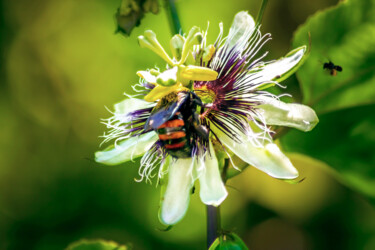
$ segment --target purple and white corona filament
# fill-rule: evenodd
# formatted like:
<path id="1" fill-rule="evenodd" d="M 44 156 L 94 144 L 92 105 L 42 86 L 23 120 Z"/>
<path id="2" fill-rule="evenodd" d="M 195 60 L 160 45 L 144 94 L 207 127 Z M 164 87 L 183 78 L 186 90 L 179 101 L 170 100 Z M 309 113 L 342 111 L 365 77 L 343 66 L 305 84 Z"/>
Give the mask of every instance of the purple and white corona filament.
<path id="1" fill-rule="evenodd" d="M 220 174 L 223 157 L 229 159 L 234 154 L 243 161 L 275 178 L 284 179 L 293 179 L 298 177 L 298 172 L 272 139 L 270 126 L 288 126 L 304 131 L 310 131 L 319 121 L 313 109 L 300 104 L 280 102 L 279 97 L 265 91 L 269 87 L 274 86 L 297 70 L 306 52 L 306 46 L 297 48 L 278 60 L 263 62 L 266 54 L 258 55 L 261 48 L 270 38 L 269 33 L 262 36 L 252 17 L 246 12 L 240 12 L 235 17 L 227 37 L 222 39 L 222 24 L 220 24 L 221 31 L 216 41 L 212 44 L 207 44 L 206 33 L 194 26 L 186 36 L 176 35 L 171 39 L 172 57 L 163 49 L 152 31 L 147 31 L 139 39 L 140 45 L 153 51 L 167 62 L 166 70 L 152 69 L 136 72 L 141 78 L 140 83 L 132 88 L 138 93 L 115 105 L 113 116 L 104 122 L 110 131 L 104 135 L 104 142 L 113 141 L 115 145 L 96 153 L 96 161 L 109 165 L 121 163 L 142 156 L 139 170 L 140 180 L 150 181 L 155 176 L 166 186 L 161 203 L 160 218 L 163 223 L 169 225 L 177 223 L 184 215 L 188 206 L 192 188 L 197 178 L 200 183 L 200 197 L 203 203 L 216 206 L 220 205 L 228 195 Z"/>

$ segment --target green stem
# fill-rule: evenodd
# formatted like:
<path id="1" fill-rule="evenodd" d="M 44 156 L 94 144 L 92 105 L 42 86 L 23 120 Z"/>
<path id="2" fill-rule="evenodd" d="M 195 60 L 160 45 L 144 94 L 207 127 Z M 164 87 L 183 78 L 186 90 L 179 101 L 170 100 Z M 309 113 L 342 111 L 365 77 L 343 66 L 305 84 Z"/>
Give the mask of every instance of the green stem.
<path id="1" fill-rule="evenodd" d="M 220 208 L 219 206 L 217 207 L 209 205 L 206 206 L 207 210 L 207 250 L 219 235 L 219 231 L 221 230 L 220 215 Z"/>
<path id="2" fill-rule="evenodd" d="M 228 178 L 226 177 L 228 177 L 227 174 L 229 167 L 230 163 L 229 159 L 225 159 L 225 161 L 223 169 L 221 175 L 222 180 L 224 183 L 225 184 Z"/>
<path id="3" fill-rule="evenodd" d="M 178 34 L 181 32 L 182 32 L 181 26 L 178 15 L 177 10 L 175 4 L 175 0 L 165 0 L 165 8 L 167 13 L 172 35 Z"/>
<path id="4" fill-rule="evenodd" d="M 268 0 L 262 0 L 262 4 L 257 16 L 256 23 L 256 27 L 259 27 L 262 21 L 263 16 L 265 9 L 267 5 Z"/>
<path id="5" fill-rule="evenodd" d="M 222 231 L 221 226 L 220 210 L 220 206 L 215 207 L 215 206 L 208 205 L 206 206 L 207 210 L 207 249 L 210 249 L 209 248 L 215 240 L 217 238 L 220 236 L 220 232 Z M 228 159 L 226 159 L 224 164 L 223 169 L 221 174 L 222 180 L 225 184 L 227 180 L 227 174 L 229 166 L 230 163 Z"/>

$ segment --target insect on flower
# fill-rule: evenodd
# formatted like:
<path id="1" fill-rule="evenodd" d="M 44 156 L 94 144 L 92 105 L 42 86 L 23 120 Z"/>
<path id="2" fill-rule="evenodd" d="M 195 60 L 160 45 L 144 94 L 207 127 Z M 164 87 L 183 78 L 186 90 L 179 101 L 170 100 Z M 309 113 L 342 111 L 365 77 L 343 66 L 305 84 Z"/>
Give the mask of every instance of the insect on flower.
<path id="1" fill-rule="evenodd" d="M 199 97 L 193 92 L 189 91 L 181 91 L 176 93 L 174 92 L 163 98 L 159 105 L 155 107 L 145 124 L 144 130 L 147 131 L 151 129 L 157 131 L 159 138 L 167 152 L 172 156 L 176 158 L 187 158 L 191 157 L 191 153 L 193 141 L 202 138 L 207 145 L 209 134 L 208 130 L 204 125 L 200 124 L 200 119 L 197 110 L 197 106 L 202 107 L 203 104 Z"/>
<path id="2" fill-rule="evenodd" d="M 312 109 L 304 105 L 293 103 L 285 103 L 266 89 L 272 86 L 277 86 L 300 66 L 306 51 L 306 45 L 295 49 L 281 59 L 265 62 L 261 61 L 267 54 L 257 55 L 261 48 L 270 38 L 270 34 L 262 35 L 252 17 L 246 12 L 239 12 L 235 17 L 227 37 L 223 38 L 223 27 L 220 23 L 220 33 L 215 42 L 209 45 L 206 37 L 207 33 L 194 26 L 186 36 L 178 35 L 173 36 L 170 42 L 172 57 L 163 49 L 152 31 L 148 30 L 139 39 L 140 46 L 151 50 L 165 60 L 167 64 L 165 70 L 151 69 L 136 72 L 140 77 L 140 83 L 132 87 L 138 93 L 115 105 L 113 116 L 103 121 L 109 130 L 104 136 L 104 142 L 114 141 L 114 145 L 95 153 L 96 161 L 109 165 L 119 164 L 142 156 L 139 169 L 140 180 L 150 181 L 155 176 L 163 186 L 160 210 L 160 219 L 163 224 L 173 225 L 182 219 L 187 210 L 194 183 L 199 180 L 199 196 L 204 204 L 218 206 L 224 201 L 228 194 L 221 177 L 224 162 L 231 161 L 234 168 L 236 167 L 231 159 L 234 154 L 244 162 L 277 179 L 295 179 L 299 174 L 290 161 L 273 141 L 271 134 L 271 126 L 288 126 L 304 131 L 310 131 L 318 122 L 318 118 Z"/>

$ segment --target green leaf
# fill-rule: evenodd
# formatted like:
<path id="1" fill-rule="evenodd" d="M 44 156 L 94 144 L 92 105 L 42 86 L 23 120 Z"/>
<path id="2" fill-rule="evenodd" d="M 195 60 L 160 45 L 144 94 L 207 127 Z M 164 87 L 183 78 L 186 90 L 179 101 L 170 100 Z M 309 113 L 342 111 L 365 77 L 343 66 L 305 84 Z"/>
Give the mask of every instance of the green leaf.
<path id="1" fill-rule="evenodd" d="M 233 233 L 225 233 L 216 238 L 216 239 L 211 245 L 208 250 L 246 250 L 248 249 L 244 242 L 242 240 L 237 234 Z"/>
<path id="2" fill-rule="evenodd" d="M 303 101 L 314 108 L 319 116 L 320 122 L 314 130 L 306 134 L 296 131 L 292 131 L 280 140 L 286 150 L 302 153 L 320 160 L 331 166 L 339 180 L 350 187 L 375 200 L 375 159 L 374 155 L 375 147 L 375 135 L 374 131 L 375 123 L 375 34 L 375 0 L 347 0 L 332 8 L 317 13 L 307 20 L 307 22 L 298 29 L 293 40 L 293 46 L 298 46 L 309 43 L 309 32 L 311 39 L 311 50 L 309 58 L 296 74 L 303 93 Z M 336 76 L 331 75 L 329 71 L 323 69 L 323 65 L 330 61 L 342 67 L 342 72 L 337 72 Z"/>
<path id="3" fill-rule="evenodd" d="M 356 190 L 369 197 L 375 200 L 375 127 L 375 105 L 360 106 L 326 114 L 320 116 L 320 123 L 315 129 L 308 133 L 300 132 L 296 130 L 291 131 L 281 139 L 282 144 L 286 150 L 305 154 L 320 160 L 331 166 L 339 180 Z"/>
<path id="4" fill-rule="evenodd" d="M 88 240 L 84 239 L 79 241 L 75 242 L 68 246 L 66 250 L 125 250 L 130 249 L 126 246 L 120 245 L 112 241 L 100 240 Z"/>
<path id="5" fill-rule="evenodd" d="M 311 51 L 309 57 L 297 73 L 297 77 L 300 83 L 304 98 L 304 102 L 311 106 L 320 114 L 354 106 L 375 103 L 375 0 L 349 0 L 341 3 L 337 6 L 317 13 L 307 20 L 307 22 L 298 29 L 293 40 L 293 47 L 304 45 L 309 43 L 309 32 L 311 35 Z M 337 72 L 337 76 L 332 76 L 328 71 L 323 69 L 323 64 L 331 60 L 336 65 L 342 66 L 343 72 Z"/>

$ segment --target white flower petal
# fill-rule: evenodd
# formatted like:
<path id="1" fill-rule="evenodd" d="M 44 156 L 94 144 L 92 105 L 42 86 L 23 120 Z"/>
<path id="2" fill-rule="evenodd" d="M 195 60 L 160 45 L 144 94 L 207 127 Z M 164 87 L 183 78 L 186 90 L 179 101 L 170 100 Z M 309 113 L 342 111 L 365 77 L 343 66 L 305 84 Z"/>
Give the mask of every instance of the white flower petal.
<path id="1" fill-rule="evenodd" d="M 103 151 L 97 151 L 95 154 L 95 159 L 97 162 L 109 165 L 115 165 L 133 159 L 142 155 L 151 148 L 152 145 L 158 140 L 158 136 L 155 132 L 151 131 L 143 135 L 137 136 L 132 137 L 121 142 L 115 146 L 111 146 Z"/>
<path id="2" fill-rule="evenodd" d="M 194 181 L 191 171 L 193 167 L 194 161 L 191 157 L 186 159 L 178 159 L 169 166 L 168 181 L 167 187 L 162 200 L 160 218 L 163 223 L 168 225 L 172 225 L 176 223 L 182 219 L 186 212 L 189 204 L 191 188 L 192 188 Z"/>
<path id="3" fill-rule="evenodd" d="M 218 163 L 212 144 L 210 140 L 210 151 L 211 155 L 206 155 L 205 159 L 201 159 L 200 164 L 202 165 L 197 169 L 202 169 L 202 174 L 201 172 L 199 176 L 200 186 L 200 197 L 203 203 L 207 205 L 219 206 L 225 199 L 227 197 L 228 193 L 225 187 L 220 175 Z"/>
<path id="4" fill-rule="evenodd" d="M 271 125 L 286 126 L 296 128 L 303 131 L 309 131 L 313 129 L 319 121 L 319 120 L 314 110 L 309 107 L 305 105 L 292 103 L 285 103 L 274 98 L 262 96 L 258 96 L 264 104 L 257 106 L 257 110 L 264 118 L 267 125 Z"/>
<path id="5" fill-rule="evenodd" d="M 244 134 L 242 137 L 242 143 L 238 143 L 233 140 L 220 131 L 216 128 L 214 128 L 214 131 L 218 136 L 221 142 L 235 154 L 244 161 L 269 175 L 275 178 L 282 179 L 293 179 L 298 177 L 298 171 L 294 167 L 290 161 L 280 150 L 276 144 L 272 143 L 265 144 L 264 147 L 255 147 L 248 139 Z"/>
<path id="6" fill-rule="evenodd" d="M 115 112 L 113 113 L 116 115 L 124 115 L 130 112 L 131 112 L 142 109 L 148 108 L 153 106 L 154 104 L 147 102 L 142 99 L 132 98 L 127 98 L 122 101 L 114 105 Z"/>
<path id="7" fill-rule="evenodd" d="M 138 71 L 137 74 L 139 77 L 143 78 L 146 82 L 155 84 L 156 82 L 156 77 L 149 72 L 147 71 Z"/>
<path id="8" fill-rule="evenodd" d="M 290 52 L 284 57 L 272 62 L 266 64 L 260 68 L 260 70 L 255 73 L 252 73 L 252 78 L 255 82 L 259 83 L 269 81 L 274 81 L 281 82 L 292 74 L 297 70 L 299 65 L 301 65 L 301 60 L 304 56 L 306 51 L 306 46 L 302 46 Z"/>
<path id="9" fill-rule="evenodd" d="M 255 29 L 255 23 L 252 17 L 245 11 L 240 12 L 235 15 L 232 25 L 230 29 L 226 43 L 226 47 L 227 45 L 229 50 L 231 48 L 237 43 L 238 43 L 240 49 L 244 49 L 248 41 Z"/>

